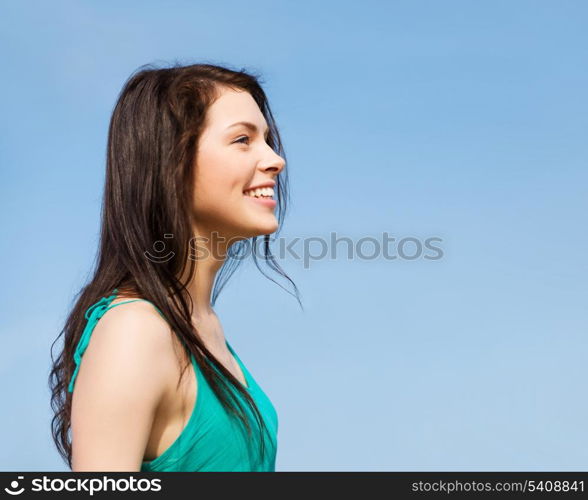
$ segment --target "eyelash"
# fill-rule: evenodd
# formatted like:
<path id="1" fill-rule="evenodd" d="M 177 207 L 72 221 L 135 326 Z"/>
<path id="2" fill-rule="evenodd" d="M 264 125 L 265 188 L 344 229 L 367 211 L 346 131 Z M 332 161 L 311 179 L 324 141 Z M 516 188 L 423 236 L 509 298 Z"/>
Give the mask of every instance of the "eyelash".
<path id="1" fill-rule="evenodd" d="M 242 142 L 243 139 L 247 139 L 249 142 L 250 138 L 250 137 L 246 135 L 239 137 L 236 141 L 235 139 L 234 143 L 246 144 Z M 267 139 L 266 142 L 267 144 Z"/>
<path id="2" fill-rule="evenodd" d="M 246 139 L 248 140 L 250 139 L 249 136 L 243 136 L 241 137 L 235 141 L 233 142 L 238 143 L 245 144 L 242 141 L 242 139 Z"/>

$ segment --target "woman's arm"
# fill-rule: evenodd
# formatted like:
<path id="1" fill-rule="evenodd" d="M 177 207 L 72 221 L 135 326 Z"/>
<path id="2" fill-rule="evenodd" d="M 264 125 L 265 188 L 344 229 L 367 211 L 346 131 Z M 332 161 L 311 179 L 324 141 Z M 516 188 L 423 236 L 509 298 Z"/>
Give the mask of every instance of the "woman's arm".
<path id="1" fill-rule="evenodd" d="M 169 370 L 164 362 L 170 348 L 169 329 L 165 322 L 156 318 L 153 309 L 149 304 L 139 302 L 113 308 L 105 313 L 95 326 L 88 347 L 83 356 L 73 393 L 71 422 L 72 436 L 72 471 L 139 471 L 141 466 L 157 407 L 164 396 Z"/>

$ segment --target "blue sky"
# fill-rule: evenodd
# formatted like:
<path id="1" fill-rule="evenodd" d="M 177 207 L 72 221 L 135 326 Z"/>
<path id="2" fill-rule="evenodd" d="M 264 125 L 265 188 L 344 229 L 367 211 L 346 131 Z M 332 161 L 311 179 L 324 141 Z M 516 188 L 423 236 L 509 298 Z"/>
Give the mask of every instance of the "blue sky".
<path id="1" fill-rule="evenodd" d="M 584 396 L 588 350 L 586 211 L 588 196 L 587 167 L 588 7 L 584 1 L 541 1 L 193 2 L 4 1 L 0 11 L 1 98 L 0 175 L 3 274 L 0 364 L 5 410 L 0 417 L 3 444 L 0 460 L 1 470 L 66 470 L 51 441 L 48 378 L 50 345 L 62 327 L 73 297 L 88 277 L 97 247 L 108 120 L 124 80 L 143 63 L 208 62 L 260 72 L 285 144 L 293 199 L 280 237 L 375 237 L 441 238 L 442 259 L 323 259 L 306 265 L 292 257 L 279 261 L 300 288 L 305 309 L 249 264 L 239 271 L 220 296 L 216 306 L 228 339 L 276 406 L 280 421 L 277 471 L 477 470 L 585 470 L 588 465 L 588 405 Z"/>

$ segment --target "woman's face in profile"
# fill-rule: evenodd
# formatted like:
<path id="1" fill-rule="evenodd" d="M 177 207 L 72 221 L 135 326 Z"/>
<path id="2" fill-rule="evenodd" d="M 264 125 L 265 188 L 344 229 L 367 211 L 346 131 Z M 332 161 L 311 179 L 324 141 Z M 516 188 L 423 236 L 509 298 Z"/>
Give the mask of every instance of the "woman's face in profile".
<path id="1" fill-rule="evenodd" d="M 275 212 L 275 200 L 271 201 L 277 189 L 260 192 L 270 198 L 255 198 L 247 189 L 263 184 L 275 184 L 277 175 L 285 166 L 285 162 L 266 142 L 267 123 L 256 102 L 248 92 L 223 89 L 219 98 L 212 104 L 207 113 L 207 124 L 200 138 L 196 158 L 194 210 L 198 229 L 206 234 L 216 231 L 225 238 L 246 238 L 275 232 L 279 228 Z M 255 131 L 242 124 L 233 125 L 238 122 L 249 122 L 258 127 Z"/>

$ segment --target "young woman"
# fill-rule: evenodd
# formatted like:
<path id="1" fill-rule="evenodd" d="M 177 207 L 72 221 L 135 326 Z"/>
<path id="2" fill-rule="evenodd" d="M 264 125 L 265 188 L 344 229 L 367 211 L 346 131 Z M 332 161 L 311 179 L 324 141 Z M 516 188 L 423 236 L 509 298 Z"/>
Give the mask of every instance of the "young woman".
<path id="1" fill-rule="evenodd" d="M 109 128 L 106 176 L 99 253 L 92 280 L 80 292 L 62 331 L 64 344 L 50 374 L 54 417 L 52 423 L 53 438 L 62 457 L 73 471 L 275 471 L 278 420 L 276 409 L 225 338 L 221 324 L 213 308 L 219 292 L 249 251 L 256 264 L 257 237 L 263 235 L 263 261 L 291 283 L 300 304 L 298 289 L 273 258 L 269 248 L 269 235 L 279 229 L 286 211 L 287 181 L 282 143 L 265 95 L 256 76 L 209 64 L 161 68 L 143 67 L 126 82 L 114 109 Z"/>

